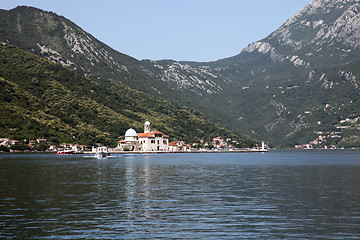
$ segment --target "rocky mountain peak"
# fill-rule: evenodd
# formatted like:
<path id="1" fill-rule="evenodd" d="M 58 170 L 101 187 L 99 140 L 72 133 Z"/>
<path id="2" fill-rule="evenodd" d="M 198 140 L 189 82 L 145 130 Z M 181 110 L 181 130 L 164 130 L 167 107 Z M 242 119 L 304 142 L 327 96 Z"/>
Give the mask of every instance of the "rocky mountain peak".
<path id="1" fill-rule="evenodd" d="M 283 45 L 291 47 L 294 50 L 298 50 L 309 45 L 324 46 L 322 45 L 328 44 L 333 45 L 338 43 L 346 46 L 356 48 L 360 46 L 360 31 L 358 27 L 360 22 L 360 15 L 358 14 L 360 10 L 360 5 L 358 0 L 328 0 L 324 1 L 320 0 L 314 0 L 303 8 L 299 13 L 292 17 L 276 31 L 269 36 L 266 40 L 270 42 L 276 41 L 278 45 Z"/>
<path id="2" fill-rule="evenodd" d="M 302 59 L 311 59 L 310 56 L 325 56 L 338 60 L 344 60 L 354 51 L 360 47 L 360 30 L 358 27 L 360 24 L 360 2 L 357 0 L 313 0 L 295 15 L 289 19 L 278 29 L 263 40 L 250 44 L 241 51 L 251 53 L 256 52 L 270 56 L 275 61 L 283 61 L 287 59 L 291 60 L 296 56 L 298 60 L 295 62 L 295 66 L 303 66 L 308 67 L 312 64 Z M 337 50 L 337 54 L 333 53 Z"/>

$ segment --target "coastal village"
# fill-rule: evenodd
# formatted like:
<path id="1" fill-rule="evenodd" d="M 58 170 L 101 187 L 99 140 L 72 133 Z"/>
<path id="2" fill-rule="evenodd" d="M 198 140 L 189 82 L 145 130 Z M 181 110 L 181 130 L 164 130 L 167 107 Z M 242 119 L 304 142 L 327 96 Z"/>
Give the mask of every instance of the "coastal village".
<path id="1" fill-rule="evenodd" d="M 335 144 L 328 143 L 332 140 L 335 139 L 342 139 L 341 132 L 326 132 L 318 131 L 314 133 L 318 136 L 314 140 L 308 143 L 301 145 L 295 145 L 295 148 L 298 149 L 335 149 L 337 148 Z"/>
<path id="2" fill-rule="evenodd" d="M 123 139 L 119 140 L 116 147 L 108 149 L 110 153 L 128 153 L 132 152 L 137 153 L 181 152 L 216 151 L 233 151 L 240 150 L 235 148 L 235 145 L 239 143 L 228 138 L 224 139 L 221 137 L 214 137 L 211 142 L 206 142 L 202 140 L 198 143 L 189 144 L 178 140 L 170 142 L 170 137 L 162 132 L 155 130 L 151 130 L 151 125 L 149 121 L 144 122 L 144 132 L 138 133 L 132 128 L 127 130 Z M 47 149 L 41 148 L 42 151 L 64 152 L 66 150 L 70 153 L 95 153 L 97 148 L 102 146 L 102 144 L 98 143 L 94 146 L 90 147 L 84 145 L 65 143 L 58 144 L 60 146 L 53 145 L 47 146 L 47 139 L 38 139 L 34 140 L 24 140 L 29 150 L 35 150 L 42 145 L 47 147 Z M 0 147 L 4 147 L 10 149 L 10 151 L 17 151 L 15 147 L 22 143 L 18 140 L 13 140 L 6 138 L 0 138 Z M 256 146 L 256 148 L 246 150 L 253 151 L 265 151 L 268 147 L 263 141 L 261 146 Z"/>

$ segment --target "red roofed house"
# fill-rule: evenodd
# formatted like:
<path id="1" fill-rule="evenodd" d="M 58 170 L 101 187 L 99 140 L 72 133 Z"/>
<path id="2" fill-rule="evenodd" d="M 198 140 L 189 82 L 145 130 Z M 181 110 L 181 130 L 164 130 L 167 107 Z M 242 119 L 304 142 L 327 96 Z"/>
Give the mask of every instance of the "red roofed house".
<path id="1" fill-rule="evenodd" d="M 183 144 L 182 149 L 182 151 L 190 151 L 191 149 L 191 145 L 189 144 Z"/>
<path id="2" fill-rule="evenodd" d="M 191 146 L 190 144 L 186 144 L 182 141 L 175 141 L 170 143 L 169 144 L 169 151 L 189 151 L 191 150 Z"/>
<path id="3" fill-rule="evenodd" d="M 227 143 L 220 137 L 214 137 L 212 143 L 215 148 L 217 148 L 226 147 L 227 145 Z"/>
<path id="4" fill-rule="evenodd" d="M 170 152 L 174 152 L 179 151 L 179 145 L 178 147 L 177 142 L 170 142 L 169 145 L 169 150 Z"/>
<path id="5" fill-rule="evenodd" d="M 72 148 L 73 144 L 63 143 L 62 144 L 61 142 L 60 147 L 65 148 Z"/>

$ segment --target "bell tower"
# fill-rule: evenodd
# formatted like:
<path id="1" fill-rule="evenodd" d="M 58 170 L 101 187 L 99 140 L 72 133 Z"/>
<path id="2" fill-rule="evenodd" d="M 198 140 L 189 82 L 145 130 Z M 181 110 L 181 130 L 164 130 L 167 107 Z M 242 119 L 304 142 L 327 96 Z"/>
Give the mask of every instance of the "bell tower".
<path id="1" fill-rule="evenodd" d="M 148 121 L 146 121 L 144 125 L 144 133 L 147 133 L 151 131 L 150 128 L 150 122 Z"/>

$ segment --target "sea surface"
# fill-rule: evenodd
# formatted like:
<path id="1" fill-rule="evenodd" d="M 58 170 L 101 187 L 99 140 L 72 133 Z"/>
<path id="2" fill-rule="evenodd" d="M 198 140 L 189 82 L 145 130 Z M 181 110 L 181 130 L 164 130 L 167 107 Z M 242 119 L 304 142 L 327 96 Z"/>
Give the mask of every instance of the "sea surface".
<path id="1" fill-rule="evenodd" d="M 360 151 L 355 150 L 289 151 L 273 150 L 267 153 L 220 153 L 184 154 L 113 155 L 105 159 L 97 159 L 89 155 L 59 156 L 52 154 L 0 154 L 0 239 L 7 239 L 360 239 Z"/>

